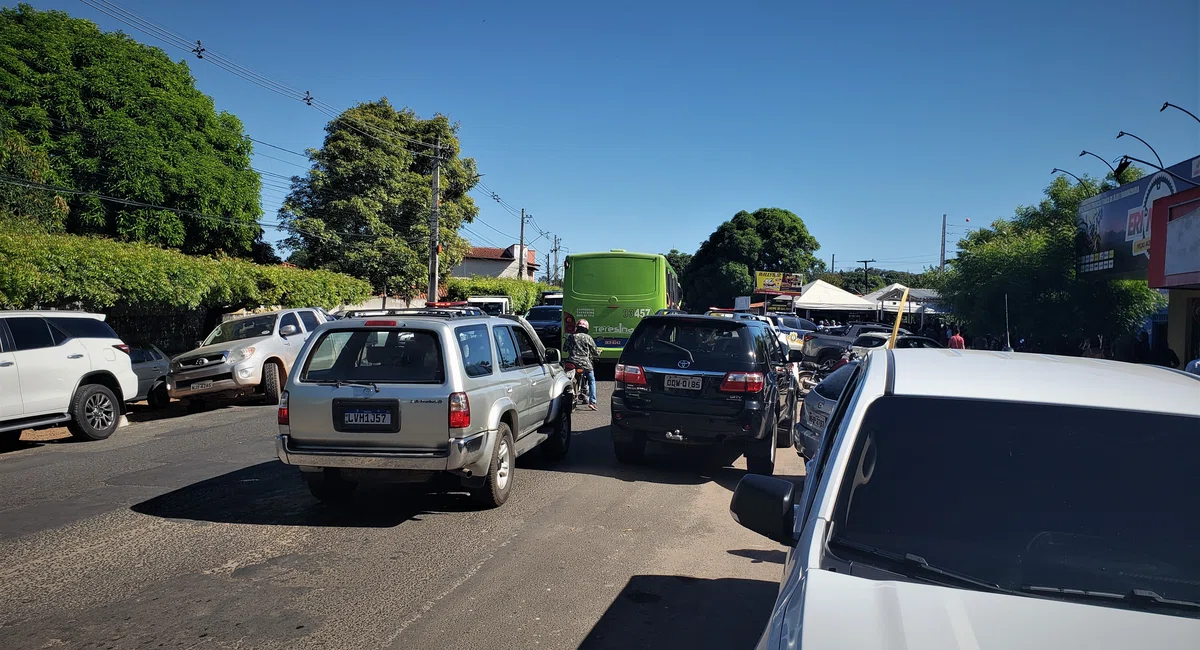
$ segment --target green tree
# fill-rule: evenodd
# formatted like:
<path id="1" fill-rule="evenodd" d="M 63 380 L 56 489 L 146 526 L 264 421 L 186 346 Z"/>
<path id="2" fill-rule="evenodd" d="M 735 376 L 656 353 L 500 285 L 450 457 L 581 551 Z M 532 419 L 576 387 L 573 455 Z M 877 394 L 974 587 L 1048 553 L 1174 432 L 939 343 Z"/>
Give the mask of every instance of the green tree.
<path id="1" fill-rule="evenodd" d="M 409 109 L 397 110 L 385 98 L 351 107 L 328 124 L 322 149 L 310 151 L 311 168 L 305 177 L 293 178 L 293 189 L 280 210 L 281 220 L 293 227 L 293 234 L 284 241 L 294 263 L 310 268 L 325 268 L 368 280 L 376 291 L 409 298 L 426 290 L 430 234 L 429 221 L 434 148 L 414 143 L 441 143 L 443 160 L 441 167 L 440 238 L 443 244 L 439 267 L 443 281 L 469 250 L 469 244 L 456 233 L 461 226 L 477 217 L 478 209 L 468 192 L 478 180 L 474 159 L 459 157 L 458 128 L 442 115 L 423 121 Z"/>
<path id="2" fill-rule="evenodd" d="M 1141 177 L 1142 170 L 1130 167 L 1118 180 L 1110 174 L 1103 182 L 1085 178 L 1082 184 L 1072 184 L 1060 176 L 1045 190 L 1045 198 L 1036 206 L 1020 206 L 1011 220 L 997 220 L 991 227 L 973 231 L 959 243 L 960 252 L 943 281 L 942 292 L 957 314 L 973 331 L 1003 334 L 1006 294 L 1012 330 L 1049 351 L 1066 351 L 1082 338 L 1099 334 L 1111 339 L 1131 332 L 1161 305 L 1161 298 L 1142 281 L 1120 280 L 1096 280 L 1077 277 L 1075 247 L 1077 209 L 1080 201 Z"/>
<path id="3" fill-rule="evenodd" d="M 138 43 L 122 33 L 102 33 L 94 23 L 56 11 L 38 11 L 25 4 L 0 10 L 0 128 L 20 133 L 28 147 L 47 156 L 50 169 L 45 178 L 67 188 L 217 216 L 213 219 L 160 210 L 137 208 L 84 196 L 65 196 L 70 211 L 63 224 L 68 232 L 152 243 L 190 253 L 223 253 L 246 257 L 261 236 L 260 178 L 250 167 L 251 144 L 236 116 L 215 110 L 212 100 L 197 90 L 187 64 L 172 61 L 162 50 Z M 3 146 L 22 146 L 6 137 Z"/>
<path id="4" fill-rule="evenodd" d="M 682 282 L 683 275 L 686 274 L 693 258 L 693 254 L 682 252 L 673 248 L 669 252 L 664 254 L 668 262 L 680 277 Z"/>
<path id="5" fill-rule="evenodd" d="M 800 218 L 792 212 L 778 208 L 763 208 L 751 213 L 742 210 L 730 220 L 720 225 L 701 246 L 691 261 L 689 272 L 683 284 L 685 303 L 700 308 L 711 306 L 731 306 L 735 296 L 750 294 L 753 288 L 753 272 L 758 271 L 801 273 L 811 276 L 824 270 L 824 263 L 813 255 L 820 246 Z"/>

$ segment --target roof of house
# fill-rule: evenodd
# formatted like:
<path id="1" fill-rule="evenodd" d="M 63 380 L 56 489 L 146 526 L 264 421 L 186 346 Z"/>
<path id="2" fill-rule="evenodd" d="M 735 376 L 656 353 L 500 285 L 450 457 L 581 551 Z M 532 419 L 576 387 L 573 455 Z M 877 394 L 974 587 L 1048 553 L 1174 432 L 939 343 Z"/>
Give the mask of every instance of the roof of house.
<path id="1" fill-rule="evenodd" d="M 1181 414 L 1200 416 L 1200 377 L 1165 368 L 1106 360 L 1024 353 L 944 349 L 898 349 L 892 351 L 895 361 L 895 394 L 1038 403 Z"/>
<path id="2" fill-rule="evenodd" d="M 468 259 L 480 259 L 485 260 L 508 261 L 515 260 L 515 250 L 518 246 L 514 245 L 507 248 L 489 247 L 481 247 L 473 246 L 469 252 L 464 256 Z M 535 250 L 526 248 L 526 264 L 532 268 L 538 268 L 537 255 Z"/>

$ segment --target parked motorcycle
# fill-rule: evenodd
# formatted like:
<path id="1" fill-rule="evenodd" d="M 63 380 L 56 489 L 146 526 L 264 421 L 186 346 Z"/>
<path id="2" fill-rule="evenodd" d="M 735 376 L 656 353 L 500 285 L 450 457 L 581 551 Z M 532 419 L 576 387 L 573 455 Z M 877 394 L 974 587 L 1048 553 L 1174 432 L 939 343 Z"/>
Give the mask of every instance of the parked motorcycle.
<path id="1" fill-rule="evenodd" d="M 842 367 L 859 359 L 858 355 L 848 346 L 839 357 L 820 364 L 809 362 L 802 363 L 799 375 L 799 391 L 801 396 L 805 395 L 822 381 L 830 374 Z"/>

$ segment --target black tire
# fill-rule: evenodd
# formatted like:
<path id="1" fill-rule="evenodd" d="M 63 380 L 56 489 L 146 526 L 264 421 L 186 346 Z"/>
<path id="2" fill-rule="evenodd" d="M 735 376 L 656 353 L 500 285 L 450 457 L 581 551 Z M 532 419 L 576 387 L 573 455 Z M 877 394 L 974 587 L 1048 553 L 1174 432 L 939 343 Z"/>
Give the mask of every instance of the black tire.
<path id="1" fill-rule="evenodd" d="M 792 446 L 792 435 L 791 431 L 794 427 L 797 420 L 796 414 L 797 410 L 797 401 L 793 395 L 790 407 L 790 416 L 782 423 L 777 422 L 775 440 L 776 448 L 785 448 Z"/>
<path id="2" fill-rule="evenodd" d="M 101 384 L 85 384 L 78 388 L 71 402 L 69 412 L 72 419 L 68 424 L 68 429 L 75 439 L 92 441 L 106 439 L 117 429 L 121 415 L 120 402 L 112 390 Z"/>
<path id="3" fill-rule="evenodd" d="M 306 484 L 312 496 L 324 503 L 343 504 L 351 500 L 357 487 L 357 483 L 346 480 L 336 470 L 327 469 L 319 473 L 302 472 Z"/>
<path id="4" fill-rule="evenodd" d="M 543 456 L 549 460 L 557 461 L 565 458 L 569 451 L 573 431 L 572 426 L 572 405 L 568 403 L 569 395 L 559 399 L 561 412 L 551 433 L 549 438 L 540 445 Z"/>
<path id="5" fill-rule="evenodd" d="M 171 400 L 167 389 L 166 382 L 164 381 L 158 384 L 151 390 L 147 396 L 147 400 L 148 406 L 152 409 L 160 409 L 169 405 Z"/>
<path id="6" fill-rule="evenodd" d="M 836 362 L 841 356 L 841 351 L 833 349 L 828 349 L 821 352 L 818 357 L 818 364 L 823 366 L 824 365 L 831 362 Z"/>
<path id="7" fill-rule="evenodd" d="M 774 473 L 776 450 L 776 435 L 769 434 L 760 440 L 747 440 L 745 453 L 747 464 L 748 473 L 770 476 Z"/>
<path id="8" fill-rule="evenodd" d="M 647 441 L 643 436 L 637 436 L 630 440 L 613 440 L 614 453 L 619 462 L 627 464 L 638 464 L 644 461 Z"/>
<path id="9" fill-rule="evenodd" d="M 263 368 L 263 376 L 262 383 L 264 395 L 264 402 L 268 405 L 277 405 L 280 400 L 282 390 L 281 385 L 281 370 L 279 365 L 273 362 L 267 362 Z"/>
<path id="10" fill-rule="evenodd" d="M 480 505 L 490 508 L 499 507 L 507 501 L 512 490 L 516 460 L 515 450 L 511 430 L 507 424 L 502 422 L 499 427 L 498 435 L 493 451 L 487 475 L 483 486 L 472 490 L 472 496 Z"/>

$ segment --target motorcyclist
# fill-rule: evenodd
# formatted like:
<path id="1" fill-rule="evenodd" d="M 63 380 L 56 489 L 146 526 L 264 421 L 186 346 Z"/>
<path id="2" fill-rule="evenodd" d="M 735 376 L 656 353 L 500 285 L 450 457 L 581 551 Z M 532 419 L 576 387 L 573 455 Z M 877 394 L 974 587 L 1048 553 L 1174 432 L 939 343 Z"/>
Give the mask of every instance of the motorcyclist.
<path id="1" fill-rule="evenodd" d="M 582 371 L 588 385 L 588 398 L 587 405 L 590 410 L 597 411 L 597 402 L 596 383 L 593 362 L 600 356 L 594 340 L 589 334 L 590 324 L 586 319 L 580 319 L 576 324 L 574 333 L 569 336 L 564 344 L 564 351 L 567 355 L 567 359 Z"/>

